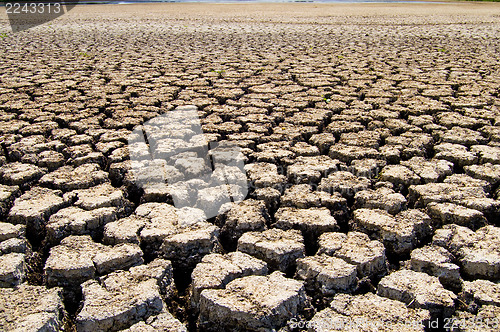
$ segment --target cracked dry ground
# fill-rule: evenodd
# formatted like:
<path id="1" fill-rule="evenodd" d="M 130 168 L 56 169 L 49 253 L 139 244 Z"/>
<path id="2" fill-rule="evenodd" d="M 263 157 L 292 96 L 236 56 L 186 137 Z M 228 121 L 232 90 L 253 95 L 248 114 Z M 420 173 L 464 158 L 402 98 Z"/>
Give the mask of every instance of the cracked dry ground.
<path id="1" fill-rule="evenodd" d="M 422 331 L 420 323 L 438 320 L 441 327 L 455 319 L 454 331 L 496 331 L 500 314 L 500 139 L 499 6 L 462 5 L 382 6 L 268 5 L 242 6 L 166 5 L 79 7 L 50 24 L 2 38 L 0 72 L 0 254 L 0 329 L 22 331 L 102 331 L 291 330 L 290 321 L 310 320 L 309 331 L 332 331 L 347 326 L 354 331 Z M 137 188 L 129 171 L 127 139 L 133 128 L 180 105 L 197 105 L 206 136 L 213 141 L 232 141 L 243 149 L 250 190 L 246 200 L 207 222 L 180 225 L 169 190 Z M 204 201 L 217 200 L 204 190 Z M 197 218 L 196 209 L 183 216 Z"/>

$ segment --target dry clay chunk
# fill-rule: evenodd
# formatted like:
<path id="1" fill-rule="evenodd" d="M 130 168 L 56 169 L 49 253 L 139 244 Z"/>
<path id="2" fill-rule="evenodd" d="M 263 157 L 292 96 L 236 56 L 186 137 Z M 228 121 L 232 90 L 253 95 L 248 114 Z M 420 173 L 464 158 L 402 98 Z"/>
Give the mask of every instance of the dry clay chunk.
<path id="1" fill-rule="evenodd" d="M 444 247 L 459 258 L 463 273 L 468 276 L 475 279 L 480 278 L 492 280 L 500 280 L 500 228 L 490 225 L 481 228 L 474 232 L 468 228 L 461 226 L 451 224 L 445 226 L 441 229 L 437 230 L 433 238 L 433 244 Z"/>
<path id="2" fill-rule="evenodd" d="M 145 321 L 139 322 L 133 325 L 129 328 L 121 331 L 122 332 L 155 332 L 159 331 L 168 332 L 187 332 L 186 326 L 177 319 L 169 312 L 165 308 L 160 314 L 148 317 Z"/>
<path id="3" fill-rule="evenodd" d="M 382 332 L 404 331 L 413 332 L 425 332 L 426 322 L 431 318 L 428 310 L 408 308 L 405 304 L 398 301 L 379 296 L 372 293 L 361 295 L 337 294 L 334 298 L 329 307 L 317 313 L 308 324 L 311 328 L 307 331 L 316 332 L 345 331 Z"/>
<path id="4" fill-rule="evenodd" d="M 48 289 L 43 286 L 32 286 L 25 283 L 15 288 L 0 288 L 0 309 L 0 330 L 5 331 L 25 332 L 46 331 L 59 331 L 63 326 L 64 307 L 62 299 L 62 289 L 58 288 L 54 288 Z"/>
<path id="5" fill-rule="evenodd" d="M 209 331 L 237 330 L 244 326 L 246 330 L 256 331 L 278 329 L 285 325 L 287 321 L 296 315 L 307 306 L 306 294 L 303 282 L 286 278 L 281 273 L 277 271 L 268 276 L 248 276 L 234 280 L 228 284 L 225 289 L 207 289 L 201 292 L 200 313 L 198 324 L 199 328 Z"/>
<path id="6" fill-rule="evenodd" d="M 278 210 L 275 215 L 276 222 L 273 226 L 283 229 L 296 229 L 317 236 L 322 233 L 329 231 L 333 231 L 337 229 L 337 223 L 335 219 L 327 208 L 317 208 L 301 209 L 285 207 Z"/>
<path id="7" fill-rule="evenodd" d="M 232 252 L 224 255 L 218 254 L 211 254 L 204 256 L 201 262 L 196 266 L 191 275 L 192 279 L 191 288 L 191 306 L 197 308 L 199 304 L 199 298 L 200 294 L 204 289 L 223 288 L 231 281 L 238 278 L 250 275 L 266 275 L 268 270 L 266 263 L 247 254 L 240 252 Z"/>
<path id="8" fill-rule="evenodd" d="M 379 283 L 377 291 L 378 295 L 386 297 L 403 302 L 411 308 L 419 308 L 429 310 L 432 316 L 439 316 L 450 317 L 455 310 L 454 303 L 457 297 L 453 292 L 447 290 L 442 286 L 437 277 L 430 276 L 425 273 L 408 270 L 399 270 L 383 278 Z"/>
<path id="9" fill-rule="evenodd" d="M 279 270 L 285 272 L 295 264 L 296 259 L 300 258 L 305 256 L 305 248 L 302 235 L 298 230 L 292 230 L 271 229 L 261 232 L 249 232 L 244 234 L 238 241 L 238 250 L 256 257 L 267 262 L 270 268 Z"/>
<path id="10" fill-rule="evenodd" d="M 142 256 L 142 252 L 139 246 L 135 244 L 119 244 L 112 247 L 93 242 L 90 236 L 85 235 L 83 236 L 71 236 L 62 240 L 60 245 L 52 248 L 45 265 L 44 271 L 49 285 L 72 285 L 79 284 L 84 281 L 93 278 L 97 273 L 102 275 L 118 269 L 125 269 L 143 262 Z"/>
<path id="11" fill-rule="evenodd" d="M 296 277 L 307 281 L 307 283 L 312 285 L 324 295 L 332 295 L 339 291 L 349 291 L 354 289 L 357 282 L 357 277 L 356 266 L 348 263 L 339 258 L 333 257 L 326 255 L 319 255 L 317 256 L 310 256 L 303 258 L 297 260 L 297 266 Z"/>
<path id="12" fill-rule="evenodd" d="M 491 281 L 479 279 L 471 282 L 465 281 L 463 287 L 462 291 L 461 296 L 467 304 L 472 301 L 479 305 L 489 305 L 500 306 L 500 285 Z"/>
<path id="13" fill-rule="evenodd" d="M 460 289 L 462 282 L 458 265 L 452 263 L 454 257 L 444 248 L 436 246 L 425 246 L 425 247 L 412 250 L 410 264 L 412 270 L 419 272 L 424 272 L 434 276 L 438 277 L 441 283 L 446 286 L 451 287 L 454 289 Z"/>
<path id="14" fill-rule="evenodd" d="M 372 276 L 380 274 L 384 274 L 387 270 L 387 265 L 385 253 L 385 249 L 382 243 L 376 240 L 371 240 L 366 234 L 359 232 L 350 232 L 347 234 L 332 232 L 321 234 L 319 241 L 319 245 L 318 254 L 326 254 L 340 258 L 351 264 L 356 265 L 359 277 Z"/>
<path id="15" fill-rule="evenodd" d="M 69 198 L 63 197 L 62 192 L 57 190 L 35 187 L 15 200 L 14 205 L 11 209 L 8 217 L 9 221 L 15 224 L 21 224 L 26 225 L 30 229 L 39 230 L 51 214 L 55 213 L 60 209 L 70 204 Z"/>
<path id="16" fill-rule="evenodd" d="M 117 331 L 127 328 L 140 321 L 161 313 L 167 307 L 161 298 L 163 293 L 167 299 L 173 295 L 173 277 L 171 263 L 165 260 L 157 259 L 147 265 L 134 266 L 128 271 L 122 271 L 114 272 L 97 280 L 89 280 L 82 284 L 83 302 L 83 307 L 76 317 L 76 326 L 78 331 L 86 332 L 103 331 Z"/>
<path id="17" fill-rule="evenodd" d="M 71 191 L 71 190 L 88 188 L 108 181 L 108 177 L 107 173 L 101 170 L 98 164 L 85 164 L 75 168 L 72 166 L 64 166 L 50 173 L 43 176 L 40 180 L 41 185 L 65 191 Z"/>
<path id="18" fill-rule="evenodd" d="M 356 228 L 361 230 L 366 233 L 372 234 L 377 238 L 384 243 L 388 251 L 398 254 L 408 254 L 422 239 L 430 234 L 430 218 L 424 213 L 419 210 L 413 209 L 403 211 L 394 216 L 382 210 L 376 209 L 359 209 L 354 211 L 354 220 Z"/>

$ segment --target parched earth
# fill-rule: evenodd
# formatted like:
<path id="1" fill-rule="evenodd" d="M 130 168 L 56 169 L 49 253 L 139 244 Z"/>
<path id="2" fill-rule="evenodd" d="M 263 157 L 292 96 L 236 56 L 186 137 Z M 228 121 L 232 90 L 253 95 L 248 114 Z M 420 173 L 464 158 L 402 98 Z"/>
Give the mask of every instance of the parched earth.
<path id="1" fill-rule="evenodd" d="M 500 310 L 500 7 L 496 4 L 464 4 L 334 5 L 308 4 L 229 5 L 175 4 L 78 7 L 54 21 L 17 34 L 8 33 L 8 22 L 2 15 L 0 49 L 0 331 L 316 331 L 421 331 L 438 329 L 452 331 L 498 331 Z M 203 180 L 192 180 L 196 204 L 181 209 L 172 205 L 180 190 L 173 185 L 139 186 L 132 173 L 127 142 L 135 127 L 184 105 L 196 105 L 206 141 L 240 146 L 249 190 L 243 202 L 226 204 L 217 217 L 206 219 L 203 213 L 224 197 L 224 187 L 214 190 Z M 171 175 L 180 170 L 196 175 L 210 165 L 195 152 L 166 161 Z"/>

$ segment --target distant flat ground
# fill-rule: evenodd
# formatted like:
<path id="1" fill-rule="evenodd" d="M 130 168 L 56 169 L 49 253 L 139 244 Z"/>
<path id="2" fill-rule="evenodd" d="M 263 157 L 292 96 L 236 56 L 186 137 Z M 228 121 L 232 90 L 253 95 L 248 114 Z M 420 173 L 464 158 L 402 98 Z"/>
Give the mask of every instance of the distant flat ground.
<path id="1" fill-rule="evenodd" d="M 119 15 L 132 16 L 160 14 L 170 16 L 210 16 L 219 18 L 257 20 L 269 19 L 273 20 L 282 19 L 294 23 L 296 19 L 308 21 L 319 19 L 320 21 L 348 16 L 357 17 L 378 17 L 383 16 L 398 17 L 428 15 L 436 16 L 443 15 L 450 15 L 464 17 L 480 16 L 498 20 L 500 16 L 500 4 L 487 2 L 461 2 L 441 1 L 443 2 L 387 3 L 258 3 L 232 4 L 210 3 L 172 3 L 150 4 L 100 5 L 81 5 L 72 10 L 68 15 L 84 15 L 100 13 L 104 15 Z"/>

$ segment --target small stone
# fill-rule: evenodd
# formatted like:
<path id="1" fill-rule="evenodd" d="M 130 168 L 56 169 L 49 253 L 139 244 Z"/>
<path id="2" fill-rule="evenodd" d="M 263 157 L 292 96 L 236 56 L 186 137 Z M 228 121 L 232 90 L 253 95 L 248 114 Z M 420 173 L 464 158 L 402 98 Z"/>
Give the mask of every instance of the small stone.
<path id="1" fill-rule="evenodd" d="M 286 181 L 286 177 L 284 175 L 278 174 L 278 169 L 276 165 L 268 163 L 259 162 L 259 163 L 248 164 L 244 167 L 250 180 L 255 188 L 262 188 L 269 187 L 274 188 L 280 190 Z"/>
<path id="2" fill-rule="evenodd" d="M 377 295 L 400 301 L 404 303 L 410 308 L 419 308 L 429 310 L 432 317 L 451 317 L 455 309 L 454 301 L 458 298 L 454 293 L 443 288 L 437 277 L 430 276 L 425 273 L 408 270 L 399 270 L 383 278 L 379 283 L 377 291 Z"/>
<path id="3" fill-rule="evenodd" d="M 92 210 L 107 207 L 116 207 L 120 210 L 125 209 L 130 206 L 130 202 L 125 199 L 122 189 L 115 188 L 108 183 L 104 183 L 97 186 L 73 191 L 70 194 L 75 196 L 76 200 L 75 205 L 85 210 Z"/>
<path id="4" fill-rule="evenodd" d="M 207 222 L 200 222 L 173 232 L 172 234 L 165 237 L 159 250 L 161 257 L 172 260 L 174 265 L 184 267 L 193 267 L 200 262 L 204 255 L 211 253 L 216 253 L 221 250 L 221 246 L 219 242 L 219 228 Z M 143 237 L 142 231 L 140 236 Z"/>
<path id="5" fill-rule="evenodd" d="M 244 233 L 250 231 L 262 231 L 267 229 L 267 223 L 270 219 L 270 217 L 265 206 L 264 202 L 251 199 L 248 199 L 232 206 L 231 209 L 224 214 L 218 216 L 218 222 L 222 225 L 221 234 L 223 237 L 231 242 L 236 242 L 239 237 Z"/>
<path id="6" fill-rule="evenodd" d="M 225 289 L 207 289 L 201 292 L 200 313 L 198 321 L 198 328 L 209 331 L 234 330 L 243 326 L 249 330 L 266 330 L 278 329 L 308 305 L 303 282 L 286 278 L 279 271 L 267 276 L 248 276 L 234 280 L 228 284 Z"/>
<path id="7" fill-rule="evenodd" d="M 238 243 L 238 250 L 244 252 L 267 262 L 270 268 L 279 270 L 285 272 L 294 266 L 297 259 L 305 256 L 305 248 L 302 235 L 298 230 L 282 230 L 273 228 L 262 232 L 248 232 L 239 238 Z"/>
<path id="8" fill-rule="evenodd" d="M 356 277 L 357 273 L 356 266 L 348 263 L 342 259 L 325 255 L 320 255 L 316 256 L 311 256 L 303 258 L 297 260 L 297 266 L 296 277 L 306 281 L 307 284 L 312 285 L 313 289 L 318 290 L 325 296 L 330 296 L 340 291 L 344 292 L 353 290 L 355 288 L 357 281 Z"/>

